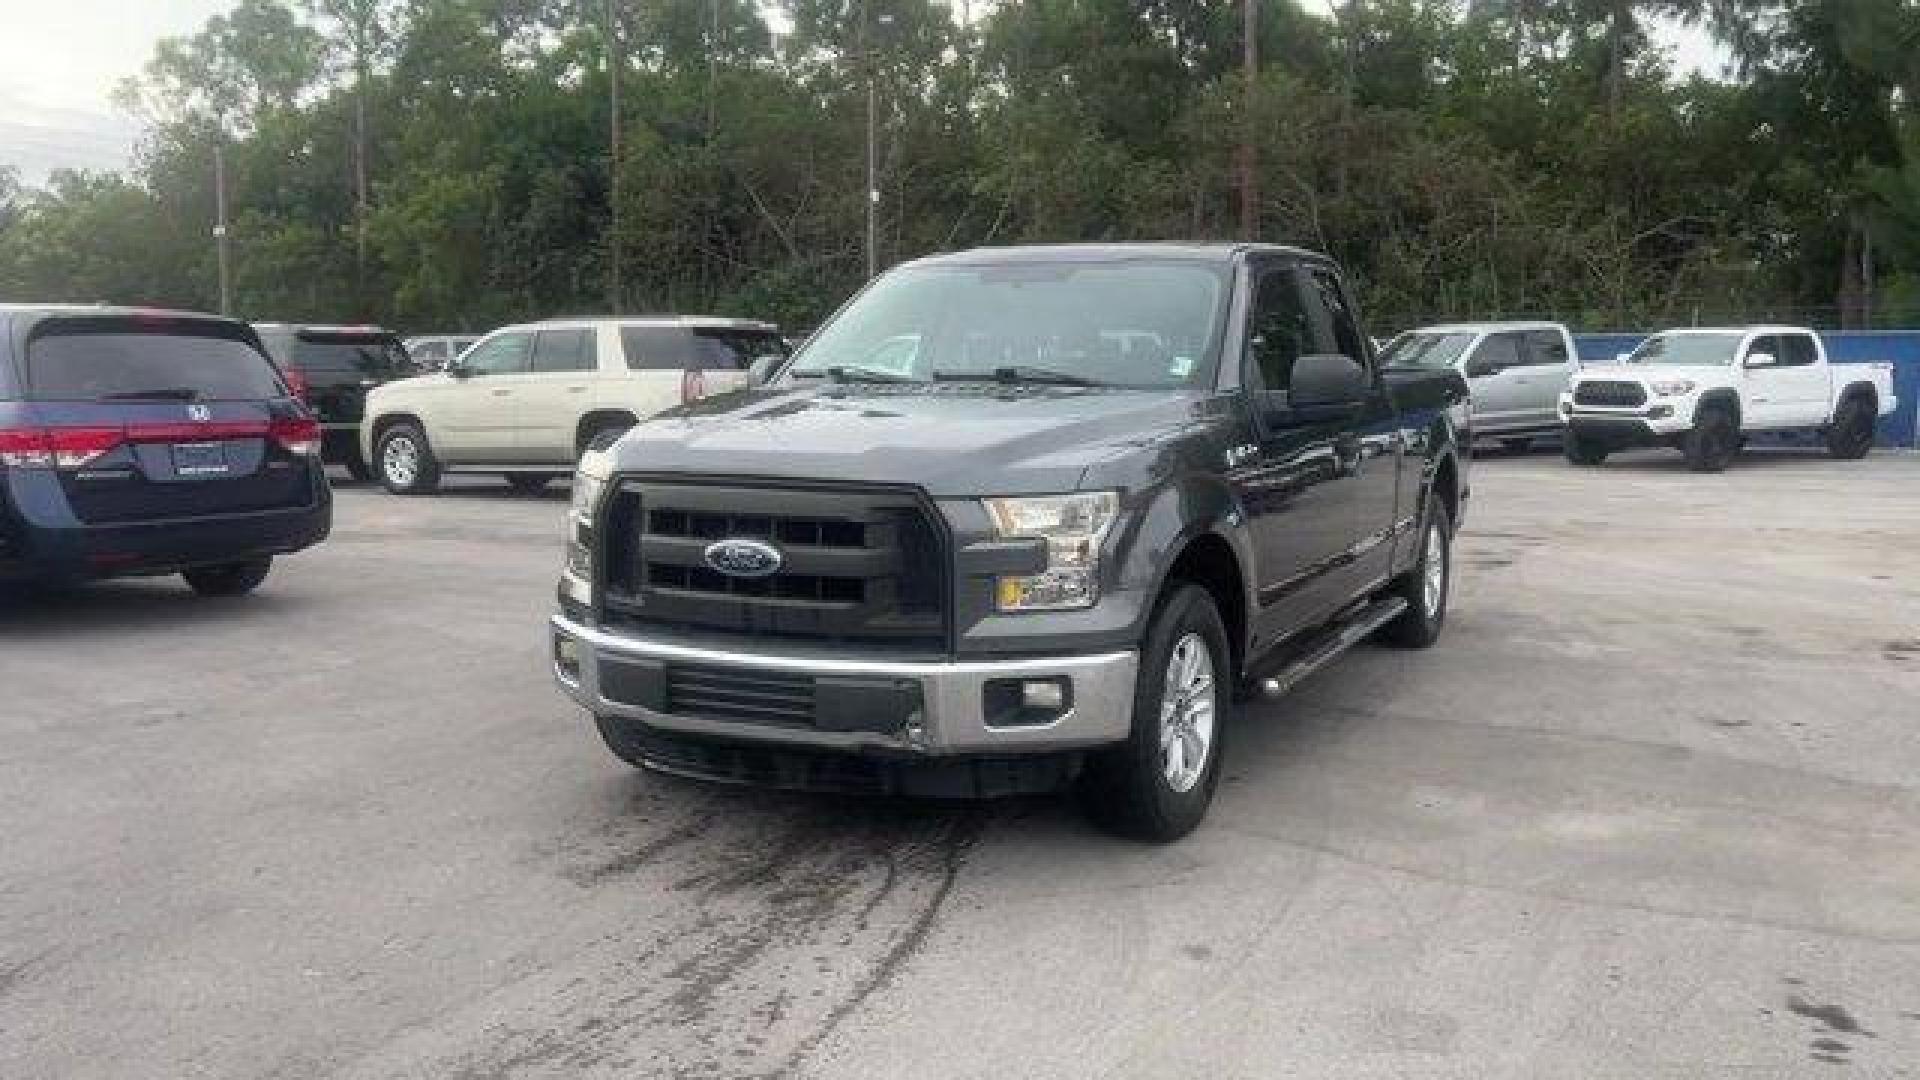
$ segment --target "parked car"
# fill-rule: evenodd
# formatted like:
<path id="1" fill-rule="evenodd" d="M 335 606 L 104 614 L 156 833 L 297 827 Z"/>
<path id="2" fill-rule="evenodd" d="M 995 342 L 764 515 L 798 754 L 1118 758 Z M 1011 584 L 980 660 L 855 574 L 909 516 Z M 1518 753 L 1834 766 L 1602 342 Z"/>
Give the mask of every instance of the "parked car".
<path id="1" fill-rule="evenodd" d="M 475 342 L 478 336 L 458 334 L 450 335 L 438 334 L 407 337 L 403 343 L 410 358 L 419 369 L 425 372 L 444 370 L 447 365 Z"/>
<path id="2" fill-rule="evenodd" d="M 646 419 L 611 447 L 586 454 L 577 473 L 552 651 L 559 685 L 593 715 L 611 752 L 636 765 L 735 781 L 976 796 L 1080 783 L 1100 818 L 1136 836 L 1170 841 L 1202 820 L 1220 774 L 1220 747 L 1237 688 L 1268 678 L 1287 687 L 1376 630 L 1399 645 L 1430 646 L 1442 632 L 1451 577 L 1450 542 L 1468 496 L 1466 466 L 1446 411 L 1467 392 L 1456 371 L 1380 372 L 1335 264 L 1314 253 L 1272 246 L 1112 245 L 989 249 L 924 259 L 887 272 L 819 331 L 772 384 Z"/>
<path id="3" fill-rule="evenodd" d="M 1489 322 L 1430 326 L 1400 334 L 1383 350 L 1382 361 L 1389 369 L 1454 367 L 1466 376 L 1471 390 L 1471 437 L 1497 439 L 1510 450 L 1525 450 L 1536 436 L 1560 433 L 1561 423 L 1556 404 L 1579 366 L 1572 336 L 1563 324 L 1548 322 Z"/>
<path id="4" fill-rule="evenodd" d="M 1758 326 L 1754 327 L 1673 329 L 1654 335 L 1612 365 L 1584 367 L 1559 405 L 1566 428 L 1566 457 L 1576 465 L 1598 466 L 1614 451 L 1633 446 L 1670 446 L 1681 450 L 1695 471 L 1721 471 L 1744 445 L 1749 434 L 1760 432 L 1800 432 L 1818 435 L 1836 458 L 1855 459 L 1865 456 L 1873 444 L 1877 418 L 1895 410 L 1891 364 L 1830 364 L 1818 334 L 1800 326 Z"/>
<path id="5" fill-rule="evenodd" d="M 416 370 L 399 338 L 381 327 L 276 323 L 253 324 L 267 350 L 314 411 L 324 430 L 324 461 L 343 465 L 355 480 L 368 480 L 372 474 L 357 439 L 368 390 L 385 382 L 414 374 Z"/>
<path id="6" fill-rule="evenodd" d="M 570 470 L 588 444 L 627 429 L 640 419 L 709 394 L 746 385 L 756 361 L 786 358 L 785 344 L 774 326 L 754 321 L 676 316 L 626 319 L 569 319 L 505 327 L 484 336 L 444 372 L 385 384 L 369 398 L 361 442 L 385 487 L 397 494 L 431 493 L 443 473 L 457 471 L 502 473 L 517 489 L 536 490 Z"/>
<path id="7" fill-rule="evenodd" d="M 121 576 L 179 574 L 199 593 L 225 596 L 249 592 L 268 576 L 274 556 L 300 550 L 322 541 L 330 529 L 331 500 L 320 457 L 321 429 L 270 362 L 253 330 L 241 322 L 200 314 L 142 309 L 0 304 L 0 581 L 46 583 Z"/>

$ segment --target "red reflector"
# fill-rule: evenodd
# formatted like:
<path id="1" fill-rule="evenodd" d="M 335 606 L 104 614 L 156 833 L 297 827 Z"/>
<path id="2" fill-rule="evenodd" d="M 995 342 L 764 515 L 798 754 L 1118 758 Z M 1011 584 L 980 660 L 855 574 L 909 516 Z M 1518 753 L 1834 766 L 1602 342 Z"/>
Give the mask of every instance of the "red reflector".
<path id="1" fill-rule="evenodd" d="M 289 368 L 282 372 L 283 378 L 294 398 L 304 403 L 309 401 L 310 384 L 302 372 Z"/>

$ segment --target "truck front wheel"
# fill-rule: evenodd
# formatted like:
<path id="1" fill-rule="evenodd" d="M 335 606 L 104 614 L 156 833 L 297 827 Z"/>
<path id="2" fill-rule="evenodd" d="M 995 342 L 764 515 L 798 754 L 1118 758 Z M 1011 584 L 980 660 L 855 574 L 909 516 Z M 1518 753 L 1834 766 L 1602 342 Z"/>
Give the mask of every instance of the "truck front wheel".
<path id="1" fill-rule="evenodd" d="M 1564 455 L 1570 463 L 1584 467 L 1596 467 L 1603 464 L 1609 455 L 1609 451 L 1605 446 L 1570 431 L 1564 437 Z"/>
<path id="2" fill-rule="evenodd" d="M 1709 408 L 1698 415 L 1693 428 L 1683 436 L 1681 448 L 1689 468 L 1697 472 L 1719 472 L 1725 469 L 1737 450 L 1739 433 L 1730 414 L 1724 408 Z"/>
<path id="3" fill-rule="evenodd" d="M 1406 600 L 1406 610 L 1380 628 L 1379 636 L 1385 643 L 1407 648 L 1425 648 L 1437 641 L 1444 623 L 1451 582 L 1451 525 L 1444 503 L 1430 496 L 1419 559 L 1412 568 L 1395 581 L 1392 591 Z"/>
<path id="4" fill-rule="evenodd" d="M 1229 649 L 1224 626 L 1211 595 L 1198 585 L 1176 584 L 1159 604 L 1141 653 L 1129 740 L 1092 756 L 1082 779 L 1082 794 L 1094 820 L 1124 835 L 1152 842 L 1169 842 L 1185 836 L 1199 824 L 1210 806 L 1218 780 L 1230 696 Z"/>

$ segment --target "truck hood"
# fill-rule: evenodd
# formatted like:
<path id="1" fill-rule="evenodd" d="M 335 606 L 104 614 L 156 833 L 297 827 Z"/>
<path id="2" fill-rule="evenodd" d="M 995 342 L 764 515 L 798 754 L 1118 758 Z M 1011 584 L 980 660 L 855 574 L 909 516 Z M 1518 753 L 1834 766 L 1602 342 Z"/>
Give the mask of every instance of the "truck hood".
<path id="1" fill-rule="evenodd" d="M 1204 398 L 1191 392 L 1019 386 L 1005 387 L 958 383 L 940 384 L 775 387 L 718 396 L 639 423 L 612 451 L 618 471 L 753 476 L 914 485 L 941 499 L 1075 490 L 1089 465 L 1192 422 Z"/>
<path id="2" fill-rule="evenodd" d="M 1730 367 L 1723 365 L 1616 365 L 1594 365 L 1581 368 L 1576 375 L 1575 381 L 1592 380 L 1643 382 L 1650 380 L 1688 379 L 1703 385 L 1720 385 L 1728 382 Z"/>

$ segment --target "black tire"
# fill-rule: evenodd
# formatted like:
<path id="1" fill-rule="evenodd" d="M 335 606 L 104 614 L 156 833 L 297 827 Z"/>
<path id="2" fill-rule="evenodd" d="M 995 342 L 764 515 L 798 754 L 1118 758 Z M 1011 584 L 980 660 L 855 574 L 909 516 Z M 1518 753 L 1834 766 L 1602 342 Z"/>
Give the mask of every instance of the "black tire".
<path id="1" fill-rule="evenodd" d="M 1739 433 L 1730 413 L 1722 408 L 1709 408 L 1698 414 L 1693 427 L 1682 438 L 1681 447 L 1688 467 L 1696 472 L 1715 473 L 1725 469 L 1737 451 Z"/>
<path id="2" fill-rule="evenodd" d="M 209 597 L 232 597 L 244 595 L 255 589 L 268 577 L 273 561 L 271 556 L 229 564 L 194 568 L 182 572 L 183 579 L 198 594 Z"/>
<path id="3" fill-rule="evenodd" d="M 1564 453 L 1567 460 L 1574 465 L 1584 467 L 1596 467 L 1604 464 L 1610 452 L 1606 447 L 1568 431 L 1563 440 Z"/>
<path id="4" fill-rule="evenodd" d="M 511 488 L 522 493 L 536 493 L 546 488 L 557 474 L 545 473 L 508 473 L 503 475 Z"/>
<path id="5" fill-rule="evenodd" d="M 390 492 L 397 495 L 426 495 L 437 491 L 441 475 L 441 469 L 424 434 L 418 426 L 409 422 L 397 423 L 382 432 L 375 445 L 375 462 L 381 483 Z M 412 447 L 410 453 L 398 449 L 403 443 Z M 409 460 L 413 463 L 410 469 L 405 466 Z"/>
<path id="6" fill-rule="evenodd" d="M 346 471 L 353 480 L 364 483 L 373 479 L 373 471 L 357 445 L 349 451 L 342 463 Z"/>
<path id="7" fill-rule="evenodd" d="M 645 763 L 639 742 L 634 738 L 628 726 L 630 722 L 618 718 L 595 715 L 595 722 L 602 738 L 608 748 L 617 758 L 636 768 L 645 768 Z"/>
<path id="8" fill-rule="evenodd" d="M 1452 562 L 1451 557 L 1452 523 L 1443 503 L 1429 494 L 1428 510 L 1422 521 L 1420 554 L 1414 566 L 1392 583 L 1392 592 L 1405 600 L 1408 606 L 1402 613 L 1381 627 L 1377 637 L 1385 643 L 1404 648 L 1427 648 L 1437 641 L 1444 626 L 1451 587 Z M 1437 587 L 1429 589 L 1430 575 L 1437 559 Z"/>
<path id="9" fill-rule="evenodd" d="M 1500 439 L 1501 446 L 1507 451 L 1516 454 L 1523 454 L 1529 451 L 1533 444 L 1533 439 L 1529 437 L 1509 437 Z"/>
<path id="10" fill-rule="evenodd" d="M 1142 651 L 1133 704 L 1131 732 L 1127 742 L 1093 753 L 1081 778 L 1080 795 L 1092 819 L 1123 836 L 1165 844 L 1187 835 L 1202 821 L 1210 805 L 1218 782 L 1232 700 L 1229 647 L 1224 626 L 1209 592 L 1190 583 L 1175 583 L 1158 603 Z M 1196 692 L 1208 695 L 1210 724 L 1201 724 L 1197 712 L 1176 708 L 1172 717 L 1188 722 L 1191 739 L 1180 739 L 1182 767 L 1174 770 L 1169 756 L 1173 741 L 1163 739 L 1163 705 L 1177 649 L 1188 664 L 1204 663 L 1210 685 L 1201 691 L 1197 682 L 1188 684 Z M 1192 770 L 1190 752 L 1197 741 L 1201 765 Z M 1174 772 L 1186 777 L 1184 789 L 1175 785 Z M 1194 652 L 1189 642 L 1204 644 L 1204 655 Z"/>
<path id="11" fill-rule="evenodd" d="M 1835 421 L 1826 434 L 1826 445 L 1832 457 L 1842 460 L 1857 460 L 1865 457 L 1870 451 L 1874 440 L 1876 421 L 1876 410 L 1866 397 L 1857 395 L 1847 399 L 1841 406 Z"/>

